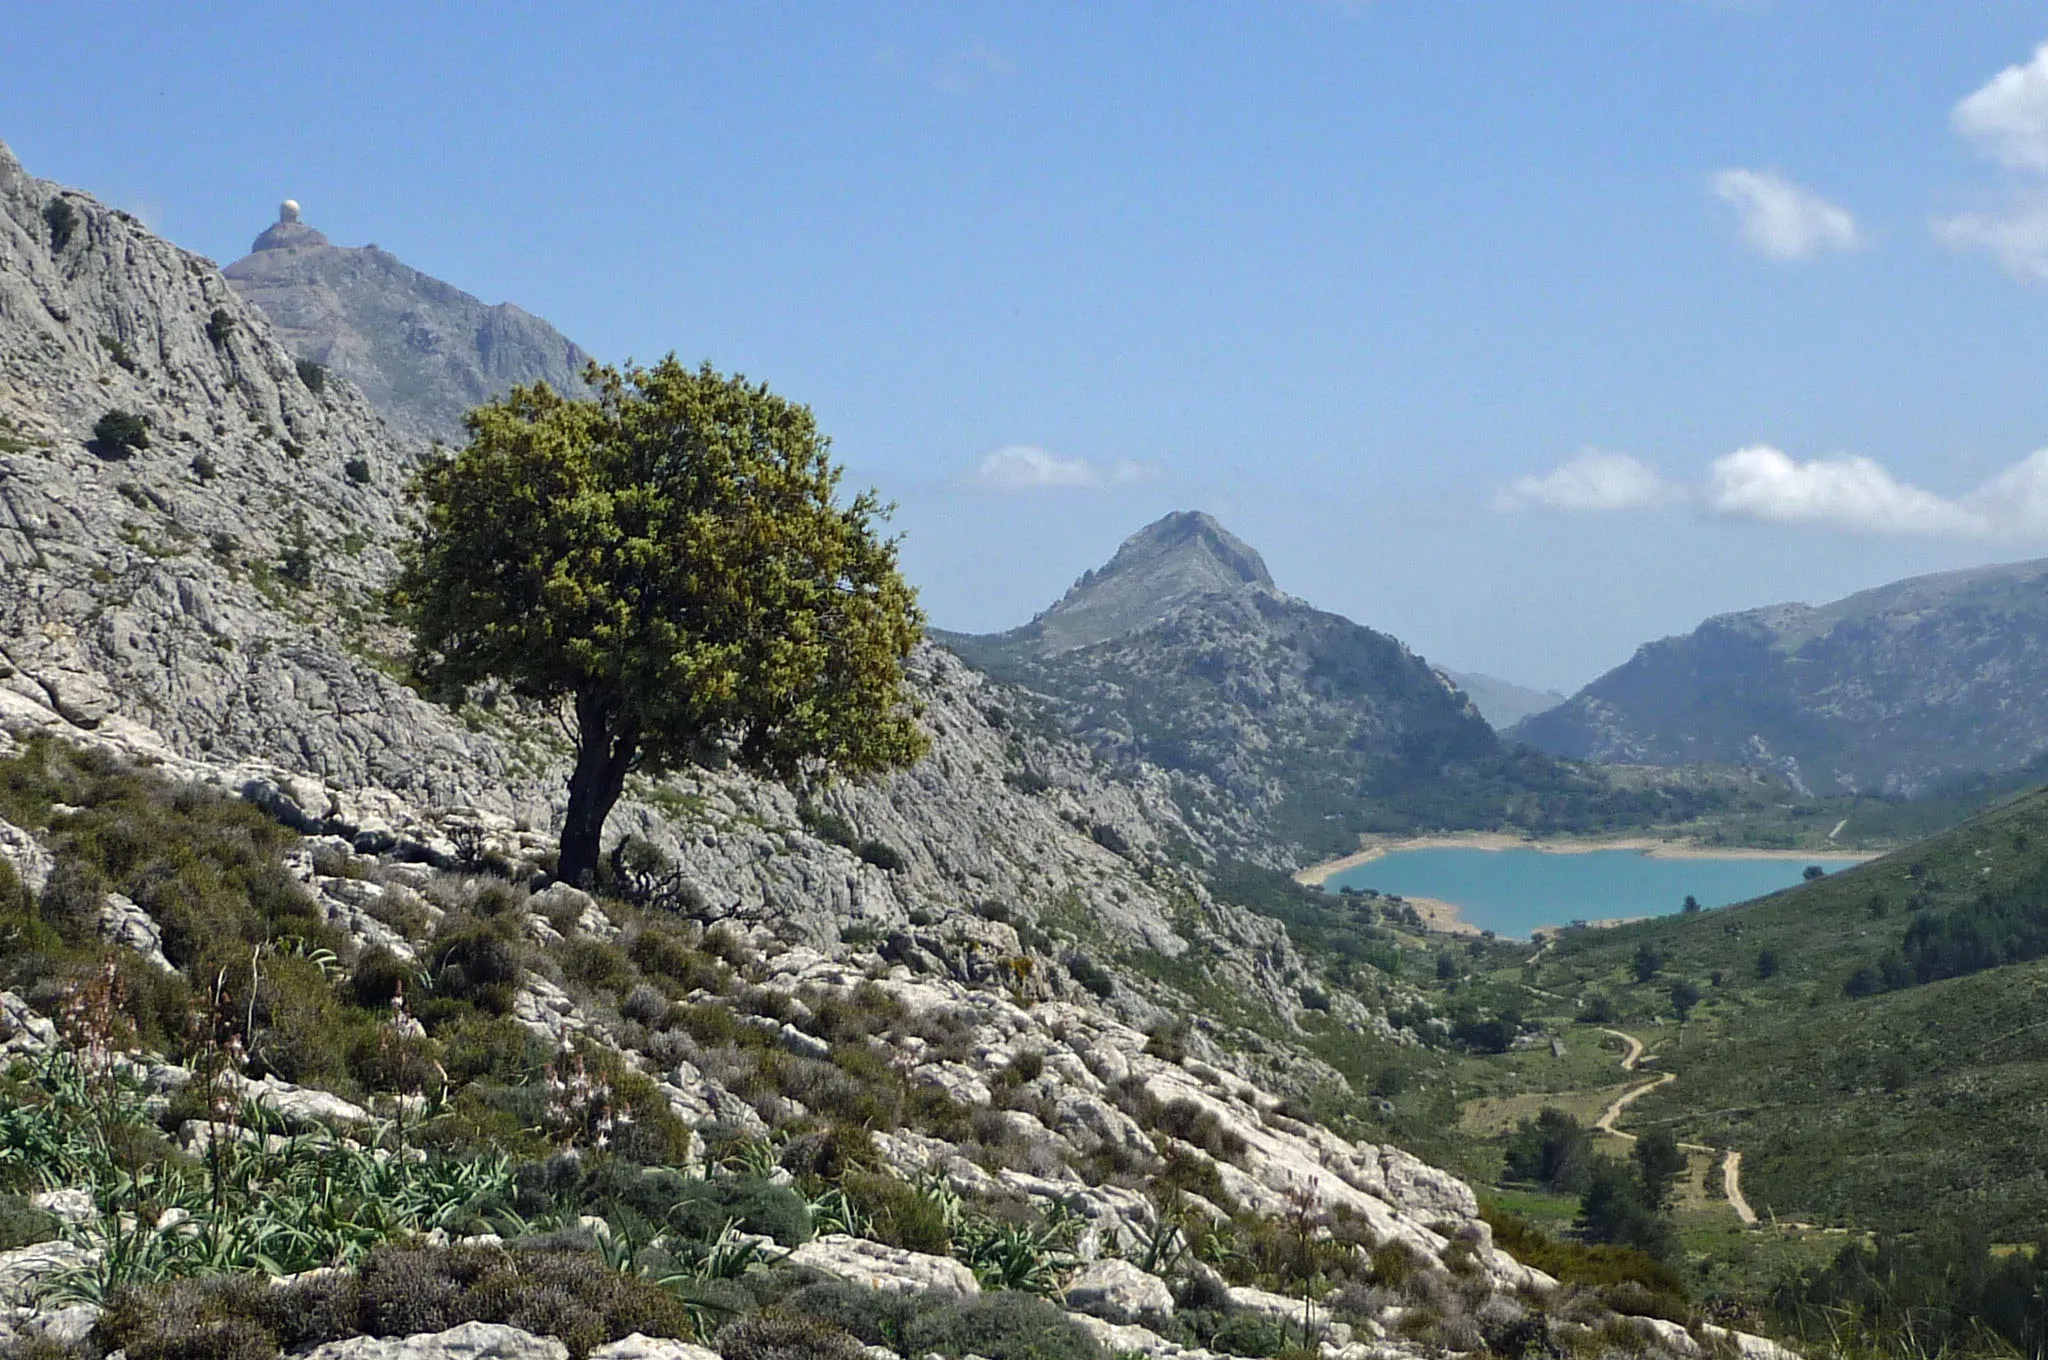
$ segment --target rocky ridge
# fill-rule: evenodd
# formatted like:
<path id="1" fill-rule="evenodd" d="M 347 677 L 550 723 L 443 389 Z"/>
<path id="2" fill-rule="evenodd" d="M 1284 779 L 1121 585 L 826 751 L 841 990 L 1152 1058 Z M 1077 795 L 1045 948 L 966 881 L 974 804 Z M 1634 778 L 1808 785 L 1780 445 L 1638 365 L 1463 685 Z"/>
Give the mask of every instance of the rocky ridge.
<path id="1" fill-rule="evenodd" d="M 1770 768 L 1817 792 L 1850 791 L 1910 796 L 1956 776 L 2012 770 L 2048 751 L 2048 564 L 2035 561 L 1904 580 L 1818 607 L 1790 604 L 1716 616 L 1689 634 L 1650 643 L 1557 708 L 1524 720 L 1510 734 L 1541 749 L 1576 759 L 1660 765 L 1719 764 Z"/>

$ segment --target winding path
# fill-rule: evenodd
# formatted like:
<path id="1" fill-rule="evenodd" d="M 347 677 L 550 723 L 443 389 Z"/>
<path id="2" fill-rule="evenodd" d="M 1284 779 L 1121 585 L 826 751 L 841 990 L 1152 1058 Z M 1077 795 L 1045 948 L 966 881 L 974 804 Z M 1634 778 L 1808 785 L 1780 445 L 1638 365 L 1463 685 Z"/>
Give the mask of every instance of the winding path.
<path id="1" fill-rule="evenodd" d="M 1638 1099 L 1677 1079 L 1677 1073 L 1663 1072 L 1653 1079 L 1631 1087 L 1614 1097 L 1593 1125 L 1596 1131 L 1633 1143 L 1637 1136 L 1617 1129 L 1615 1123 L 1628 1106 Z M 1721 1168 L 1724 1195 L 1740 1222 L 1747 1226 L 1755 1226 L 1759 1219 L 1742 1193 L 1740 1182 L 1741 1152 L 1730 1149 L 1724 1153 Z M 1624 1072 L 1637 1072 L 1644 1056 L 1644 1044 L 1632 1035 L 1613 1029 L 1601 1029 L 1602 1033 L 1621 1039 L 1629 1046 L 1619 1061 Z M 1681 1149 L 1712 1152 L 1712 1148 L 1700 1144 L 1679 1143 Z"/>

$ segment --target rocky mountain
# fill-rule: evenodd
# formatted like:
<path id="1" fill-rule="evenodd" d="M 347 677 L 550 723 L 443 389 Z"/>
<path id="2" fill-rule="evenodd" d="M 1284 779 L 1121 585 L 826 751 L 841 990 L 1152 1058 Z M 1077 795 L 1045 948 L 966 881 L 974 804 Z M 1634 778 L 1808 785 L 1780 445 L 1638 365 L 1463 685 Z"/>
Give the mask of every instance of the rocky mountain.
<path id="1" fill-rule="evenodd" d="M 712 772 L 631 785 L 612 830 L 637 839 L 599 898 L 547 880 L 567 755 L 550 717 L 493 692 L 453 711 L 415 693 L 378 593 L 392 570 L 408 447 L 343 373 L 312 379 L 265 315 L 211 266 L 81 193 L 32 178 L 0 146 L 0 1048 L 30 1061 L 0 1093 L 0 1348 L 47 1355 L 680 1357 L 860 1359 L 862 1342 L 957 1360 L 1266 1354 L 1295 1336 L 1342 1360 L 1384 1360 L 1501 1343 L 1692 1357 L 1733 1345 L 1770 1360 L 1770 1343 L 1670 1320 L 1667 1301 L 1560 1282 L 1499 1250 L 1468 1186 L 1380 1140 L 1369 1062 L 1445 1032 L 1413 990 L 1361 966 L 1340 989 L 1275 921 L 1219 899 L 1199 870 L 1205 832 L 1182 818 L 1167 775 L 1139 761 L 1112 778 L 1025 694 L 925 647 L 912 660 L 933 751 L 913 770 L 806 802 L 784 787 Z M 1395 643 L 1302 616 L 1275 623 L 1261 682 L 1313 691 L 1378 666 L 1402 701 L 1376 732 L 1491 736 L 1453 693 Z M 1292 604 L 1256 582 L 1222 602 L 1191 596 L 1180 626 L 1291 614 Z M 1337 1036 L 1361 1086 L 1318 1057 L 1314 1035 Z M 1304 1233 L 1320 1242 L 1310 1276 L 1284 1264 Z"/>
<path id="2" fill-rule="evenodd" d="M 1816 791 L 1853 790 L 1910 796 L 1955 776 L 2011 770 L 2048 751 L 2048 560 L 1917 577 L 1856 594 L 1822 607 L 1788 604 L 1710 618 L 1690 634 L 1654 642 L 1553 710 L 1524 720 L 1511 735 L 1541 749 L 1577 759 L 1661 764 L 1710 763 L 1769 767 Z"/>
<path id="3" fill-rule="evenodd" d="M 417 440 L 461 444 L 463 414 L 517 384 L 545 381 L 560 392 L 583 393 L 582 371 L 591 357 L 546 322 L 509 303 L 490 305 L 449 284 L 410 268 L 378 246 L 340 247 L 300 220 L 297 203 L 286 201 L 278 222 L 257 237 L 250 254 L 226 267 L 224 274 L 235 293 L 263 310 L 287 351 L 355 384 L 397 433 Z"/>
<path id="4" fill-rule="evenodd" d="M 1114 769 L 1162 768 L 1171 774 L 1185 815 L 1215 843 L 1246 859 L 1281 862 L 1347 852 L 1361 832 L 1511 825 L 1534 830 L 1587 830 L 1615 824 L 1637 826 L 1685 812 L 1703 791 L 1650 786 L 1619 790 L 1598 775 L 1503 742 L 1457 685 L 1396 639 L 1280 592 L 1258 554 L 1204 513 L 1178 511 L 1137 532 L 1103 568 L 1086 573 L 1052 608 L 1022 627 L 997 635 L 934 635 L 978 669 L 1046 696 L 1065 727 Z"/>
<path id="5" fill-rule="evenodd" d="M 1498 731 L 1504 731 L 1523 719 L 1548 710 L 1564 702 L 1567 696 L 1556 691 L 1532 688 L 1485 674 L 1447 670 L 1445 674 L 1464 692 L 1485 719 Z"/>

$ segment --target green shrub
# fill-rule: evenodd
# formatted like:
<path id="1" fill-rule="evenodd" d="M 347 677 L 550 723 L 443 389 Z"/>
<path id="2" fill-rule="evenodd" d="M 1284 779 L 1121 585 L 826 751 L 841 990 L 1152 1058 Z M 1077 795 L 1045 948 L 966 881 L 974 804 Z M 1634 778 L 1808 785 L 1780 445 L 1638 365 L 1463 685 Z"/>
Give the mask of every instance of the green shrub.
<path id="1" fill-rule="evenodd" d="M 42 214 L 44 222 L 49 233 L 50 249 L 53 255 L 62 252 L 72 239 L 81 218 L 74 206 L 66 199 L 59 197 L 46 204 Z"/>
<path id="2" fill-rule="evenodd" d="M 927 1310 L 912 1319 L 905 1333 L 905 1354 L 920 1355 L 934 1352 L 948 1357 L 981 1356 L 988 1360 L 1105 1360 L 1103 1350 L 1057 1305 L 1033 1295 L 1001 1291 Z"/>
<path id="3" fill-rule="evenodd" d="M 1626 1247 L 1565 1241 L 1552 1238 L 1530 1221 L 1491 1207 L 1482 1208 L 1482 1217 L 1492 1226 L 1496 1245 L 1524 1264 L 1546 1272 L 1563 1283 L 1607 1288 L 1634 1285 L 1682 1310 L 1685 1292 L 1683 1280 L 1672 1266 L 1650 1254 Z"/>
<path id="4" fill-rule="evenodd" d="M 360 456 L 348 458 L 344 465 L 344 473 L 348 480 L 357 485 L 367 486 L 372 481 L 372 471 L 367 459 Z"/>
<path id="5" fill-rule="evenodd" d="M 303 589 L 311 586 L 315 572 L 315 558 L 314 549 L 303 516 L 294 518 L 281 547 L 276 573 L 279 578 L 294 588 Z"/>
<path id="6" fill-rule="evenodd" d="M 203 452 L 191 458 L 189 466 L 195 477 L 202 483 L 212 482 L 218 475 L 219 469 L 215 460 L 209 455 Z"/>
<path id="7" fill-rule="evenodd" d="M 1107 999 L 1115 995 L 1116 987 L 1114 977 L 1087 955 L 1076 952 L 1066 955 L 1063 961 L 1070 975 L 1085 989 L 1099 998 Z"/>
<path id="8" fill-rule="evenodd" d="M 1089 834 L 1098 845 L 1114 854 L 1125 857 L 1130 856 L 1131 848 L 1126 837 L 1114 827 L 1106 823 L 1097 822 L 1090 827 Z"/>
<path id="9" fill-rule="evenodd" d="M 749 1178 L 723 1178 L 685 1183 L 664 1216 L 670 1227 L 681 1235 L 699 1241 L 714 1241 L 728 1222 L 736 1222 L 742 1231 L 767 1235 L 783 1246 L 795 1246 L 809 1240 L 812 1232 L 808 1205 L 793 1191 L 764 1180 Z"/>
<path id="10" fill-rule="evenodd" d="M 853 850 L 860 842 L 860 837 L 851 822 L 841 814 L 820 808 L 806 800 L 798 804 L 797 813 L 800 823 L 813 835 L 820 839 Z"/>
<path id="11" fill-rule="evenodd" d="M 509 1251 L 498 1247 L 393 1247 L 373 1251 L 352 1275 L 311 1281 L 275 1291 L 277 1312 L 283 1316 L 278 1338 L 289 1349 L 355 1335 L 401 1336 L 446 1330 L 470 1321 L 501 1323 L 562 1340 L 574 1357 L 635 1332 L 658 1337 L 689 1336 L 694 1331 L 688 1308 L 679 1298 L 649 1281 L 614 1269 L 594 1253 L 564 1250 Z"/>
<path id="12" fill-rule="evenodd" d="M 106 412 L 97 420 L 93 428 L 95 451 L 105 458 L 121 459 L 149 447 L 150 441 L 147 421 L 140 415 L 116 408 Z"/>
<path id="13" fill-rule="evenodd" d="M 225 346 L 235 329 L 237 324 L 234 317 L 225 308 L 214 308 L 206 324 L 205 332 L 210 342 L 217 348 Z"/>
<path id="14" fill-rule="evenodd" d="M 1214 1333 L 1208 1349 L 1255 1360 L 1276 1355 L 1286 1346 L 1286 1333 L 1277 1321 L 1262 1313 L 1239 1312 L 1230 1315 Z"/>
<path id="15" fill-rule="evenodd" d="M 784 1306 L 791 1314 L 812 1318 L 846 1332 L 864 1344 L 900 1348 L 911 1321 L 920 1308 L 920 1300 L 913 1295 L 870 1288 L 849 1281 L 827 1280 L 804 1287 L 788 1298 Z"/>
<path id="16" fill-rule="evenodd" d="M 436 994 L 466 1001 L 487 1012 L 499 1015 L 509 1014 L 525 972 L 518 944 L 500 923 L 450 917 L 444 921 L 430 956 Z"/>
<path id="17" fill-rule="evenodd" d="M 132 374 L 139 372 L 139 366 L 133 355 L 119 338 L 102 334 L 98 338 L 99 342 L 117 366 Z"/>
<path id="18" fill-rule="evenodd" d="M 58 1235 L 59 1222 L 55 1216 L 36 1208 L 24 1197 L 16 1195 L 0 1195 L 0 1250 L 11 1250 L 52 1240 Z"/>
<path id="19" fill-rule="evenodd" d="M 792 1316 L 773 1312 L 763 1312 L 736 1319 L 720 1329 L 712 1343 L 723 1360 L 866 1360 L 862 1344 L 848 1333 L 816 1318 Z"/>
<path id="20" fill-rule="evenodd" d="M 324 391 L 327 375 L 325 368 L 319 363 L 310 359 L 300 358 L 295 361 L 295 367 L 301 382 L 311 393 L 318 395 Z"/>
<path id="21" fill-rule="evenodd" d="M 279 1347 L 267 1286 L 254 1278 L 227 1276 L 169 1281 L 146 1288 L 119 1290 L 111 1297 L 98 1323 L 95 1337 L 107 1351 L 123 1350 L 130 1360 L 275 1360 Z"/>
<path id="22" fill-rule="evenodd" d="M 907 866 L 907 862 L 899 850 L 885 842 L 867 838 L 855 846 L 855 853 L 863 862 L 888 872 L 902 872 Z"/>
<path id="23" fill-rule="evenodd" d="M 870 1222 L 872 1236 L 877 1240 L 907 1250 L 934 1255 L 951 1255 L 953 1241 L 945 1205 L 936 1197 L 885 1171 L 848 1173 L 841 1182 L 844 1192 Z"/>

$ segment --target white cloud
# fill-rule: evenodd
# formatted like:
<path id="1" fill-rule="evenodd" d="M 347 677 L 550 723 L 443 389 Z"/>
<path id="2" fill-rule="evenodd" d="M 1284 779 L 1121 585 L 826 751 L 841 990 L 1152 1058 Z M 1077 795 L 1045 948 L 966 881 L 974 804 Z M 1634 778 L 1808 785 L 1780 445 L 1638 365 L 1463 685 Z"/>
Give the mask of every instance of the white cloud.
<path id="1" fill-rule="evenodd" d="M 1991 478 L 1963 498 L 1964 506 L 1977 514 L 1994 534 L 2011 537 L 2036 537 L 2048 532 L 2048 449 L 2043 449 Z"/>
<path id="2" fill-rule="evenodd" d="M 1936 221 L 1933 228 L 1938 239 L 1952 248 L 1962 250 L 1981 250 L 1993 256 L 2011 273 L 2020 279 L 2035 282 L 2048 281 L 2048 198 L 2036 195 L 2019 200 L 2003 212 L 1964 214 Z"/>
<path id="3" fill-rule="evenodd" d="M 1521 477 L 1496 495 L 1497 509 L 1516 510 L 1533 506 L 1579 512 L 1602 512 L 1651 507 L 1682 498 L 1683 492 L 1665 481 L 1647 464 L 1626 454 L 1589 449 L 1542 475 Z"/>
<path id="4" fill-rule="evenodd" d="M 1737 211 L 1741 237 L 1747 245 L 1768 258 L 1783 260 L 1805 259 L 1824 251 L 1855 250 L 1861 240 L 1856 221 L 1849 211 L 1774 172 L 1735 168 L 1718 172 L 1711 181 L 1715 194 Z"/>
<path id="5" fill-rule="evenodd" d="M 969 483 L 984 490 L 1005 493 L 1069 489 L 1098 489 L 1127 485 L 1150 479 L 1154 469 L 1126 459 L 1103 465 L 1080 458 L 1062 456 L 1033 445 L 1009 445 L 985 455 L 968 479 Z"/>
<path id="6" fill-rule="evenodd" d="M 2011 168 L 2048 172 L 2048 44 L 2043 44 L 2026 64 L 2006 68 L 1953 108 L 1950 122 L 1959 134 L 1978 145 L 1979 149 Z"/>
<path id="7" fill-rule="evenodd" d="M 1949 497 L 1906 482 L 1872 459 L 1850 455 L 1800 461 L 1772 446 L 1759 444 L 1726 455 L 1712 462 L 1704 483 L 1696 489 L 1667 480 L 1642 462 L 1626 455 L 1590 450 L 1539 476 L 1524 477 L 1501 489 L 1494 500 L 1497 510 L 1514 511 L 1537 507 L 1581 513 L 1626 511 L 1690 501 L 1720 516 L 1782 525 L 1829 528 L 1861 534 L 2041 540 L 2048 537 L 2048 448 L 2036 452 L 1959 496 Z"/>
<path id="8" fill-rule="evenodd" d="M 2014 170 L 2031 173 L 2048 172 L 2048 44 L 2041 45 L 2027 63 L 2006 68 L 1979 89 L 1957 103 L 1951 114 L 1951 126 L 1984 154 Z M 2038 185 L 2021 185 L 2001 208 L 1935 219 L 1931 227 L 1937 239 L 1952 249 L 1987 253 L 2021 281 L 2048 282 L 2048 194 Z"/>
<path id="9" fill-rule="evenodd" d="M 1862 532 L 1898 534 L 1978 534 L 1988 528 L 1982 516 L 1960 504 L 1899 480 L 1874 460 L 1856 456 L 1799 461 L 1768 445 L 1755 445 L 1724 456 L 1713 463 L 1706 492 L 1707 505 L 1722 514 L 1787 524 L 1816 524 Z"/>

